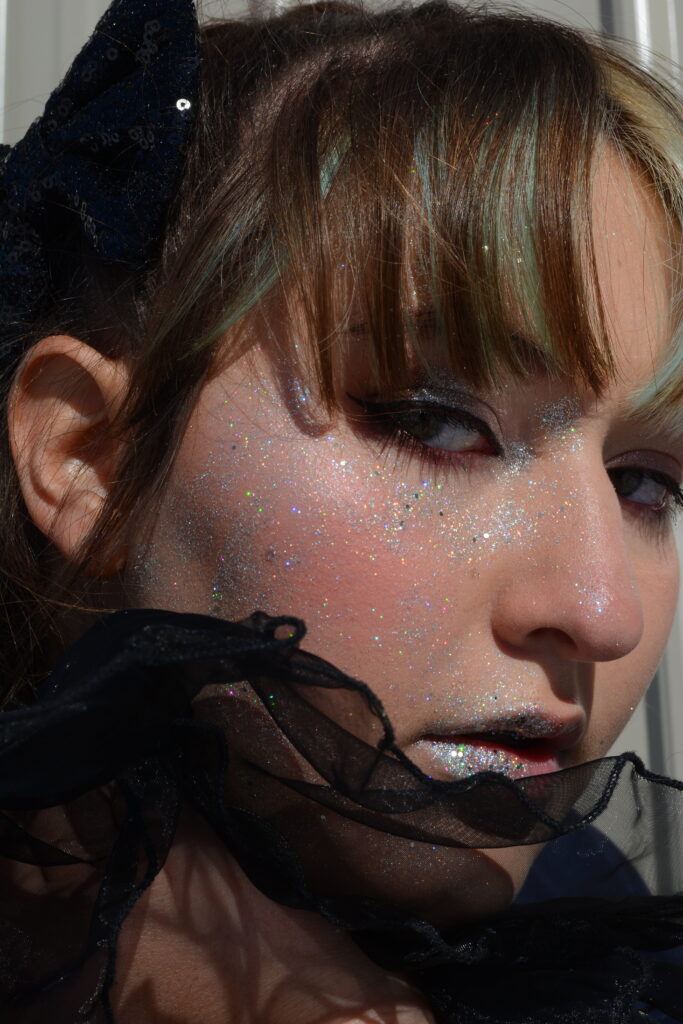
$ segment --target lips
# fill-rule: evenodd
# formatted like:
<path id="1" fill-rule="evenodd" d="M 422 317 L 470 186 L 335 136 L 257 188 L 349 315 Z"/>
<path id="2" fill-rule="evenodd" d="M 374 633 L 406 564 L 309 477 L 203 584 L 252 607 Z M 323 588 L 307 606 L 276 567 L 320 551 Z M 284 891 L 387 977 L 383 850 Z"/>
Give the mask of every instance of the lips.
<path id="1" fill-rule="evenodd" d="M 444 724 L 432 732 L 424 733 L 412 746 L 410 754 L 422 770 L 432 777 L 447 780 L 461 779 L 477 773 L 487 771 L 498 772 L 514 778 L 546 774 L 557 771 L 567 763 L 567 752 L 578 743 L 585 729 L 583 718 L 564 719 L 536 712 L 534 716 L 518 715 L 511 719 L 491 721 L 488 728 L 478 728 L 472 731 L 446 730 Z"/>
<path id="2" fill-rule="evenodd" d="M 540 742 L 527 746 L 514 746 L 496 739 L 482 736 L 434 737 L 426 736 L 414 745 L 414 758 L 425 773 L 435 778 L 460 779 L 484 771 L 500 772 L 512 778 L 551 773 L 560 769 L 560 765 L 557 752 L 548 743 Z"/>

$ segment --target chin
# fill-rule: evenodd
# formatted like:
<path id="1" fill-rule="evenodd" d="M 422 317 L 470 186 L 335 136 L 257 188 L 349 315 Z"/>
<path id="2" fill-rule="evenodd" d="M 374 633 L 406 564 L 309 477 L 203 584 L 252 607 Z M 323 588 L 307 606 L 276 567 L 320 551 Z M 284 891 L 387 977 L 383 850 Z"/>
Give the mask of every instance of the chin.
<path id="1" fill-rule="evenodd" d="M 305 805 L 291 806 L 273 818 L 272 823 L 296 850 L 308 883 L 318 897 L 331 900 L 334 908 L 343 916 L 367 901 L 389 906 L 393 914 L 397 909 L 441 928 L 452 927 L 496 914 L 510 905 L 542 848 L 542 844 L 482 850 L 451 847 L 416 841 L 368 827 L 317 806 L 312 808 L 308 800 Z"/>

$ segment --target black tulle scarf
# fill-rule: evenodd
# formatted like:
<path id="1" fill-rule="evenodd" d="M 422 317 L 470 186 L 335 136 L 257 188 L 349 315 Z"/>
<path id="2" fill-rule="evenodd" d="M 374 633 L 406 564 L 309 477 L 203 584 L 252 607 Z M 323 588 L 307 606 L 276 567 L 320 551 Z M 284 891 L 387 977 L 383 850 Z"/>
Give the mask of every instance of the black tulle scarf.
<path id="1" fill-rule="evenodd" d="M 182 806 L 187 801 L 210 823 L 254 883 L 271 898 L 289 906 L 313 910 L 350 933 L 367 955 L 385 968 L 406 973 L 424 990 L 439 1021 L 454 1024 L 631 1024 L 636 1021 L 683 1021 L 683 898 L 666 883 L 660 895 L 649 893 L 637 870 L 659 836 L 680 850 L 683 785 L 647 772 L 634 754 L 608 759 L 521 781 L 487 772 L 458 782 L 438 782 L 425 775 L 396 747 L 390 722 L 372 690 L 297 647 L 305 629 L 298 620 L 254 615 L 244 624 L 157 611 L 126 611 L 105 618 L 76 645 L 44 686 L 36 703 L 0 714 L 0 1004 L 2 1022 L 48 1021 L 52 1024 L 115 1021 L 109 995 L 115 977 L 117 937 L 129 912 L 165 863 Z M 447 851 L 554 841 L 546 850 L 564 847 L 567 876 L 586 836 L 592 842 L 590 885 L 566 898 L 530 898 L 485 921 L 443 932 L 394 903 L 374 899 L 372 891 L 344 892 L 329 857 L 323 879 L 314 872 L 311 848 L 326 838 L 288 828 L 281 812 L 294 800 L 358 831 L 356 875 L 379 849 L 384 858 L 418 856 L 422 843 Z M 18 863 L 63 873 L 70 899 L 38 897 L 16 880 Z"/>

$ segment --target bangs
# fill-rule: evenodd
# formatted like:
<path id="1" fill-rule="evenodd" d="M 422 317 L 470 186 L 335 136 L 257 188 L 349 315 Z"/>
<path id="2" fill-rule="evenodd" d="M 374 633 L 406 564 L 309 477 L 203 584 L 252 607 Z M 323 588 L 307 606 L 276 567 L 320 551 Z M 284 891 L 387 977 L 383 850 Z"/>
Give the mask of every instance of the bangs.
<path id="1" fill-rule="evenodd" d="M 481 18 L 446 8 L 442 15 L 391 41 L 369 61 L 363 54 L 323 69 L 314 83 L 287 97 L 286 116 L 276 122 L 272 157 L 274 194 L 294 196 L 280 227 L 310 337 L 318 339 L 316 363 L 324 395 L 331 394 L 336 340 L 349 328 L 363 333 L 379 388 L 393 390 L 406 382 L 410 362 L 437 360 L 477 388 L 495 385 L 504 374 L 525 375 L 540 362 L 551 372 L 568 372 L 599 392 L 609 377 L 613 364 L 596 283 L 591 231 L 591 183 L 608 116 L 599 69 L 584 41 L 558 28 L 524 18 Z"/>
<path id="2" fill-rule="evenodd" d="M 270 20 L 268 43 L 278 59 L 269 58 L 268 89 L 253 89 L 241 118 L 243 195 L 259 213 L 259 232 L 232 229 L 231 236 L 250 239 L 235 261 L 241 286 L 216 332 L 224 331 L 274 287 L 287 297 L 297 352 L 289 354 L 329 407 L 336 405 L 337 379 L 349 337 L 362 338 L 377 388 L 388 393 L 405 387 L 418 362 L 427 372 L 446 369 L 476 389 L 494 387 L 507 376 L 522 377 L 541 367 L 551 375 L 566 375 L 600 394 L 616 372 L 599 288 L 592 232 L 592 186 L 599 160 L 609 147 L 653 185 L 677 239 L 683 217 L 681 191 L 683 120 L 675 95 L 623 57 L 571 29 L 521 15 L 492 15 L 437 3 L 372 15 L 345 4 L 322 4 L 283 15 L 279 38 Z M 683 398 L 683 361 L 676 341 L 642 402 L 654 412 Z"/>

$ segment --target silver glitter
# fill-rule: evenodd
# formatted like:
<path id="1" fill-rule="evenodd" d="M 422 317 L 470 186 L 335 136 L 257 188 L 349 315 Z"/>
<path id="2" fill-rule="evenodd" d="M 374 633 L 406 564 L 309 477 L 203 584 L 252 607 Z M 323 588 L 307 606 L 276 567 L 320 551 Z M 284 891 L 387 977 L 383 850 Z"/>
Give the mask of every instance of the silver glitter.
<path id="1" fill-rule="evenodd" d="M 433 774 L 443 774 L 452 779 L 461 779 L 485 771 L 497 772 L 513 777 L 533 774 L 534 769 L 523 755 L 510 749 L 500 748 L 490 744 L 465 742 L 450 743 L 443 741 L 422 741 L 416 745 L 416 751 L 428 754 L 431 770 L 437 769 Z"/>

